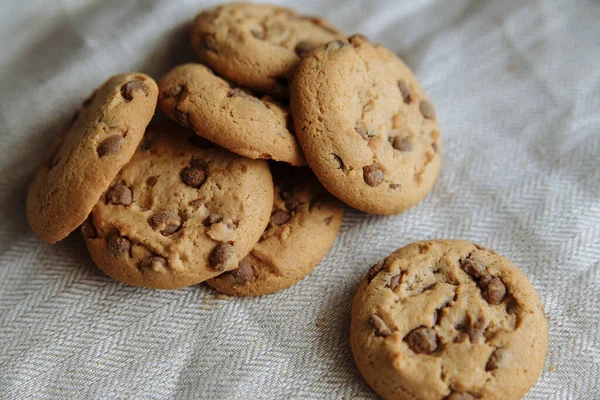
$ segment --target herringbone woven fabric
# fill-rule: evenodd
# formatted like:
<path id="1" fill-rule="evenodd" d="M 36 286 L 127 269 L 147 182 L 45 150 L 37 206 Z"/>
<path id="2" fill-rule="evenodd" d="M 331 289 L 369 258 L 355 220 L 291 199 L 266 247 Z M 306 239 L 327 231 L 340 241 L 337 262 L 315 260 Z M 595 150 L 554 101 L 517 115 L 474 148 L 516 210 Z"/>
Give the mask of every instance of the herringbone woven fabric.
<path id="1" fill-rule="evenodd" d="M 430 238 L 462 238 L 492 247 L 521 266 L 539 292 L 546 309 L 550 331 L 550 347 L 544 372 L 527 399 L 600 399 L 600 19 L 600 3 L 596 0 L 504 0 L 500 1 L 434 0 L 360 0 L 280 1 L 306 12 L 322 14 L 349 33 L 360 31 L 400 54 L 417 74 L 436 106 L 444 142 L 443 170 L 433 191 L 420 205 L 401 215 L 390 217 L 369 216 L 348 209 L 340 234 L 329 256 L 303 282 L 279 294 L 253 299 L 224 298 L 203 285 L 170 292 L 128 287 L 109 279 L 92 264 L 78 233 L 53 247 L 40 242 L 27 227 L 24 212 L 25 189 L 44 151 L 90 91 L 113 73 L 139 69 L 157 78 L 171 66 L 194 59 L 187 45 L 185 25 L 197 11 L 215 1 L 4 0 L 0 6 L 0 333 L 0 399 L 160 399 L 183 398 L 238 399 L 370 399 L 375 397 L 353 366 L 348 340 L 351 300 L 361 278 L 370 264 L 411 241 Z"/>

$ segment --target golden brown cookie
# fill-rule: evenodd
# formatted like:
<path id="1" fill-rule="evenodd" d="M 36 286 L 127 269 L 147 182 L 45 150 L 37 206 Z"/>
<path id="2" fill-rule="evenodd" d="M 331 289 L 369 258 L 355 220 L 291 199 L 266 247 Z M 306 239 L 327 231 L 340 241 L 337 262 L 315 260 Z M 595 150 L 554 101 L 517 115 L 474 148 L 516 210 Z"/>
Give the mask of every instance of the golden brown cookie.
<path id="1" fill-rule="evenodd" d="M 266 96 L 260 99 L 239 88 L 233 88 L 223 79 L 217 76 L 208 68 L 200 64 L 186 64 L 177 67 L 168 72 L 159 82 L 160 95 L 159 104 L 164 112 L 183 126 L 191 128 L 199 135 L 212 141 L 236 153 L 252 159 L 270 159 L 286 162 L 292 165 L 305 165 L 305 161 L 299 144 L 293 131 L 293 124 L 287 108 L 273 99 Z"/>
<path id="2" fill-rule="evenodd" d="M 117 173 L 132 157 L 156 108 L 158 91 L 156 83 L 147 75 L 140 73 L 128 73 L 111 77 L 85 100 L 66 131 L 59 136 L 41 164 L 29 188 L 26 205 L 27 220 L 32 230 L 44 241 L 54 243 L 64 238 L 83 222 Z"/>
<path id="3" fill-rule="evenodd" d="M 210 286 L 226 294 L 246 296 L 264 295 L 290 287 L 312 271 L 317 264 L 326 256 L 335 239 L 343 218 L 343 205 L 323 188 L 308 168 L 294 168 L 279 164 L 272 167 L 275 188 L 273 208 L 268 226 L 261 238 L 246 257 L 240 261 L 238 268 L 207 281 Z"/>
<path id="4" fill-rule="evenodd" d="M 519 399 L 534 385 L 542 369 L 547 349 L 548 333 L 543 307 L 537 293 L 523 272 L 507 259 L 488 249 L 464 241 L 440 240 L 413 243 L 398 250 L 385 259 L 373 265 L 359 287 L 353 302 L 351 329 L 351 346 L 355 361 L 367 383 L 384 399 L 430 399 L 434 400 Z"/>
<path id="5" fill-rule="evenodd" d="M 416 78 L 407 66 L 395 55 L 380 45 L 374 45 L 361 35 L 350 37 L 350 44 L 339 41 L 332 42 L 316 50 L 301 62 L 291 86 L 291 108 L 298 137 L 308 163 L 327 190 L 349 205 L 365 212 L 380 214 L 393 214 L 403 212 L 423 199 L 435 182 L 441 163 L 441 143 L 438 123 L 432 106 Z"/>
<path id="6" fill-rule="evenodd" d="M 246 3 L 231 3 L 200 13 L 192 24 L 190 39 L 193 49 L 202 61 L 211 67 L 220 75 L 244 86 L 280 97 L 287 97 L 289 82 L 300 59 L 308 54 L 312 48 L 329 41 L 342 38 L 343 34 L 324 19 L 300 15 L 290 9 L 270 5 Z"/>
<path id="7" fill-rule="evenodd" d="M 108 275 L 127 284 L 162 289 L 173 289 L 195 284 L 237 267 L 238 263 L 258 241 L 268 222 L 273 200 L 273 183 L 266 161 L 243 158 L 218 147 L 171 122 L 149 128 L 133 158 L 119 173 L 93 209 L 91 216 L 82 226 L 82 232 L 93 260 Z"/>

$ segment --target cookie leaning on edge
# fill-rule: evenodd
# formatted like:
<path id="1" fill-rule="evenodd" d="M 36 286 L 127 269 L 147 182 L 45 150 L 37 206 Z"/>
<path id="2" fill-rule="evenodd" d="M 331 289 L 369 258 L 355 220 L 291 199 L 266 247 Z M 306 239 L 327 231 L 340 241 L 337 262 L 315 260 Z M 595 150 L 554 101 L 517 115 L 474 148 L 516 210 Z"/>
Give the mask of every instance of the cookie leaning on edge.
<path id="1" fill-rule="evenodd" d="M 283 165 L 273 165 L 272 170 L 275 188 L 273 209 L 268 226 L 260 240 L 239 264 L 239 268 L 207 281 L 210 286 L 226 294 L 248 296 L 264 295 L 290 287 L 312 271 L 317 264 L 326 256 L 335 239 L 343 218 L 343 205 L 323 188 L 308 168 L 293 168 Z"/>
<path id="2" fill-rule="evenodd" d="M 147 75 L 140 73 L 128 73 L 114 76 L 109 79 L 85 100 L 66 131 L 58 137 L 43 161 L 29 187 L 26 204 L 27 220 L 32 230 L 44 241 L 54 243 L 64 238 L 83 222 L 117 173 L 132 157 L 156 108 L 158 89 L 156 83 Z"/>
<path id="3" fill-rule="evenodd" d="M 195 284 L 237 267 L 239 260 L 245 256 L 259 239 L 268 222 L 273 200 L 273 183 L 266 161 L 243 158 L 209 143 L 173 123 L 150 127 L 134 156 L 114 179 L 110 187 L 100 199 L 81 230 L 93 260 L 108 275 L 127 284 L 162 289 L 173 289 Z"/>
<path id="4" fill-rule="evenodd" d="M 208 68 L 200 64 L 184 64 L 173 69 L 160 79 L 158 84 L 160 89 L 159 104 L 163 111 L 182 126 L 194 129 L 197 134 L 214 142 L 236 153 L 252 159 L 271 159 L 285 162 L 297 166 L 306 164 L 299 144 L 293 132 L 293 124 L 287 108 L 267 96 L 260 99 L 238 88 L 233 88 L 223 79 L 217 76 Z"/>
<path id="5" fill-rule="evenodd" d="M 450 400 L 501 399 L 505 400 L 520 399 L 535 383 L 541 372 L 547 350 L 548 333 L 544 310 L 538 295 L 526 276 L 512 262 L 490 250 L 464 241 L 450 240 L 439 240 L 413 243 L 398 250 L 385 259 L 373 265 L 359 287 L 353 302 L 350 338 L 355 362 L 368 384 L 384 399 L 446 399 Z"/>
<path id="6" fill-rule="evenodd" d="M 200 13 L 193 22 L 190 34 L 191 45 L 196 53 L 203 62 L 210 66 L 220 75 L 244 86 L 280 97 L 288 97 L 288 84 L 301 57 L 305 56 L 311 49 L 329 41 L 343 38 L 343 34 L 324 19 L 300 15 L 291 9 L 269 5 L 263 5 L 247 3 L 231 3 Z"/>
<path id="7" fill-rule="evenodd" d="M 441 146 L 439 128 L 433 107 L 413 73 L 398 57 L 380 45 L 374 45 L 361 35 L 350 37 L 350 44 L 339 41 L 332 42 L 315 50 L 300 63 L 291 86 L 291 108 L 297 135 L 308 163 L 326 189 L 349 205 L 362 211 L 377 214 L 393 214 L 403 212 L 423 199 L 435 182 L 441 163 Z"/>

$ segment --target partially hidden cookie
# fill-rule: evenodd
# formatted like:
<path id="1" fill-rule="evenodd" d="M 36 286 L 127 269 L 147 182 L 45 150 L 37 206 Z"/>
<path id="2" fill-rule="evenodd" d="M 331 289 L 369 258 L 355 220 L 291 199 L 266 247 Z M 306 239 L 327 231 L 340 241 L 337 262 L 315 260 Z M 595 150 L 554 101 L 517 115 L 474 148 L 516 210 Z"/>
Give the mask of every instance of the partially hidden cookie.
<path id="1" fill-rule="evenodd" d="M 520 399 L 537 380 L 542 369 L 547 351 L 548 329 L 542 304 L 534 288 L 522 271 L 507 259 L 486 248 L 463 241 L 439 240 L 414 243 L 400 249 L 371 267 L 356 293 L 353 304 L 350 335 L 352 352 L 358 368 L 369 385 L 384 399 L 472 400 L 477 399 Z"/>
<path id="2" fill-rule="evenodd" d="M 28 191 L 26 205 L 27 220 L 34 233 L 46 242 L 54 243 L 64 238 L 85 220 L 101 195 L 121 168 L 133 155 L 155 111 L 158 93 L 157 84 L 148 76 L 141 73 L 127 73 L 111 77 L 88 97 L 74 116 L 68 128 L 58 137 L 40 165 Z"/>
<path id="3" fill-rule="evenodd" d="M 335 239 L 343 218 L 343 205 L 323 188 L 308 168 L 294 168 L 275 164 L 272 169 L 275 187 L 273 208 L 268 226 L 261 238 L 246 257 L 241 260 L 238 268 L 207 281 L 210 286 L 226 294 L 246 296 L 264 295 L 290 287 L 312 271 L 315 266 L 326 256 Z"/>
<path id="4" fill-rule="evenodd" d="M 398 57 L 380 45 L 373 44 L 361 35 L 350 37 L 350 44 L 334 41 L 316 50 L 301 62 L 291 86 L 291 108 L 297 135 L 308 163 L 327 190 L 349 205 L 365 212 L 379 214 L 393 214 L 402 212 L 418 203 L 431 189 L 438 174 L 441 161 L 441 144 L 438 124 L 434 109 L 413 73 Z"/>
<path id="5" fill-rule="evenodd" d="M 213 68 L 219 75 L 253 89 L 281 97 L 287 97 L 289 82 L 300 59 L 308 54 L 314 47 L 332 40 L 343 38 L 342 33 L 322 18 L 299 15 L 291 9 L 268 5 L 245 3 L 233 3 L 202 12 L 194 20 L 190 34 L 190 39 L 193 49 L 202 61 Z"/>
<path id="6" fill-rule="evenodd" d="M 120 171 L 94 208 L 89 219 L 82 226 L 82 233 L 93 260 L 108 275 L 127 284 L 162 289 L 173 289 L 195 284 L 237 267 L 239 262 L 259 239 L 269 220 L 273 199 L 273 184 L 268 165 L 265 161 L 247 159 L 215 146 L 173 123 L 151 126 L 131 161 Z"/>
<path id="7" fill-rule="evenodd" d="M 197 134 L 214 142 L 236 153 L 252 159 L 270 159 L 286 162 L 292 165 L 305 165 L 305 160 L 294 132 L 293 124 L 288 108 L 267 96 L 260 99 L 239 88 L 231 87 L 228 82 L 217 76 L 208 68 L 200 64 L 186 64 L 177 67 L 168 72 L 159 82 L 160 95 L 159 104 L 163 111 L 182 126 L 193 129 Z"/>

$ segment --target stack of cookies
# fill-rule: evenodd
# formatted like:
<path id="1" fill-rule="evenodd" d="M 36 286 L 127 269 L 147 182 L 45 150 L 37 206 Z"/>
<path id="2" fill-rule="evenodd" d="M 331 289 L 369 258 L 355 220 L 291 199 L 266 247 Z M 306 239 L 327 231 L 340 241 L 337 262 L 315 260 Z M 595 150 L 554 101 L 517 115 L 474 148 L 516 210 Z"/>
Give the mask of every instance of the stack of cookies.
<path id="1" fill-rule="evenodd" d="M 202 63 L 178 65 L 157 81 L 140 72 L 113 76 L 88 97 L 42 163 L 30 187 L 27 200 L 27 217 L 32 230 L 42 239 L 52 244 L 64 238 L 79 226 L 94 263 L 110 276 L 126 284 L 172 290 L 204 282 L 224 293 L 245 296 L 263 295 L 287 288 L 305 276 L 327 255 L 341 225 L 344 203 L 366 213 L 398 214 L 417 204 L 432 188 L 440 167 L 441 141 L 435 110 L 411 70 L 394 53 L 358 34 L 348 38 L 322 18 L 307 17 L 280 7 L 239 3 L 226 5 L 198 14 L 190 29 L 191 46 Z M 506 365 L 507 354 L 528 344 L 543 357 L 544 335 L 541 306 L 532 286 L 516 267 L 465 242 L 430 242 L 401 250 L 371 268 L 355 299 L 352 322 L 352 347 L 357 364 L 370 385 L 385 398 L 486 398 L 490 377 Z M 519 356 L 511 371 L 526 371 L 515 393 L 523 394 L 537 379 L 540 356 L 527 361 Z M 157 105 L 173 121 L 151 122 Z M 460 378 L 478 365 L 477 379 Z"/>

